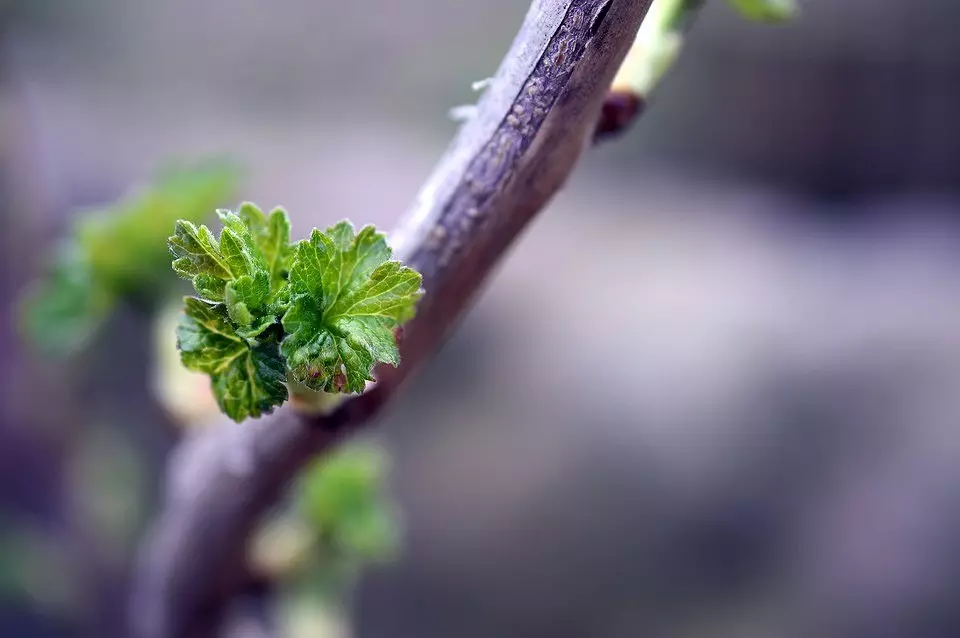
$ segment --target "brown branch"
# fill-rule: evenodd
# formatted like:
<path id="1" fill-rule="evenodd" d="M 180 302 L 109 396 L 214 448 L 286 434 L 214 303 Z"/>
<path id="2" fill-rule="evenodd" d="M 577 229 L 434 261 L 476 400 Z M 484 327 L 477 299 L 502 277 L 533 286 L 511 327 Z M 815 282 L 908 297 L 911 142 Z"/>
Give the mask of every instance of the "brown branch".
<path id="1" fill-rule="evenodd" d="M 165 505 L 143 546 L 131 609 L 134 631 L 141 638 L 190 638 L 216 635 L 227 604 L 249 579 L 244 566 L 247 541 L 256 523 L 280 498 L 284 487 L 308 462 L 349 431 L 368 423 L 409 375 L 433 353 L 465 311 L 501 257 L 536 214 L 562 186 L 586 146 L 592 141 L 603 100 L 652 0 L 535 0 L 492 84 L 479 101 L 476 115 L 462 128 L 392 238 L 398 258 L 422 272 L 425 292 L 415 318 L 405 327 L 400 368 L 379 368 L 375 385 L 326 416 L 300 416 L 288 406 L 261 420 L 207 429 L 184 443 L 171 463 Z"/>

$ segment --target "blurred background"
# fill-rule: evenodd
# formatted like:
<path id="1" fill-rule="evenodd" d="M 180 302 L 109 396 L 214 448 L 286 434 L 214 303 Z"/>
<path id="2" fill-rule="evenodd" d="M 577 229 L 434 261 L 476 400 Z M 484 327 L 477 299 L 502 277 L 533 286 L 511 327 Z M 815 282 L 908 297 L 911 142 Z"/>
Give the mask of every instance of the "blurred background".
<path id="1" fill-rule="evenodd" d="M 960 117 L 960 5 L 950 0 L 807 0 L 793 24 L 772 27 L 744 22 L 723 2 L 709 2 L 678 65 L 635 130 L 587 154 L 571 182 L 523 237 L 461 328 L 341 471 L 308 480 L 296 506 L 266 532 L 259 558 L 284 585 L 285 636 L 385 637 L 944 638 L 960 635 Z M 527 0 L 424 0 L 321 3 L 302 0 L 0 0 L 0 300 L 0 636 L 125 636 L 125 601 L 136 542 L 158 506 L 165 457 L 186 427 L 213 417 L 203 381 L 180 372 L 172 352 L 177 283 L 151 297 L 96 305 L 80 285 L 74 298 L 101 309 L 83 348 L 61 357 L 42 353 L 61 337 L 57 323 L 28 339 L 19 304 L 87 211 L 120 200 L 172 163 L 224 158 L 241 172 L 200 188 L 201 212 L 247 200 L 290 210 L 296 237 L 345 217 L 389 229 L 405 209 L 456 129 L 446 111 L 475 99 L 469 84 L 493 74 L 527 10 Z M 163 221 L 183 211 L 157 197 L 127 205 L 134 219 Z M 330 494 L 352 493 L 350 512 L 330 505 Z M 107 232 L 98 255 L 122 243 Z"/>

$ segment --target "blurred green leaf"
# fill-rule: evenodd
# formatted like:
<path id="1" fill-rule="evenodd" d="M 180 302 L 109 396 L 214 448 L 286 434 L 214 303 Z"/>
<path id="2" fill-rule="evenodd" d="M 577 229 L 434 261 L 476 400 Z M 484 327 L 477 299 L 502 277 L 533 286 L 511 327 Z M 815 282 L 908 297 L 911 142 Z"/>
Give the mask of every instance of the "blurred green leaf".
<path id="1" fill-rule="evenodd" d="M 55 356 L 67 356 L 81 349 L 95 333 L 119 300 L 132 300 L 152 306 L 174 290 L 176 279 L 168 274 L 169 255 L 163 243 L 176 219 L 200 220 L 230 197 L 239 176 L 237 169 L 227 163 L 217 162 L 162 171 L 153 185 L 136 191 L 112 207 L 79 214 L 72 235 L 57 247 L 46 275 L 29 288 L 21 301 L 21 325 L 23 334 L 40 352 Z"/>
<path id="2" fill-rule="evenodd" d="M 744 17 L 751 20 L 769 22 L 780 22 L 789 20 L 796 16 L 799 10 L 796 0 L 729 0 L 730 4 L 736 8 Z"/>
<path id="3" fill-rule="evenodd" d="M 191 168 L 163 171 L 153 185 L 133 193 L 114 206 L 100 212 L 83 215 L 75 233 L 80 249 L 90 262 L 93 276 L 119 295 L 140 295 L 143 291 L 169 287 L 173 280 L 169 276 L 169 256 L 164 241 L 177 219 L 197 222 L 208 217 L 232 195 L 238 180 L 238 171 L 225 163 L 212 163 Z"/>
<path id="4" fill-rule="evenodd" d="M 285 308 L 276 302 L 286 300 L 286 276 L 291 248 L 289 244 L 290 223 L 285 211 L 276 208 L 269 221 L 258 208 L 248 203 L 243 205 L 244 217 L 224 210 L 219 213 L 223 228 L 218 240 L 206 226 L 198 226 L 186 220 L 176 221 L 174 235 L 167 239 L 168 248 L 175 258 L 171 266 L 177 274 L 192 281 L 200 298 L 215 303 L 224 303 L 237 334 L 251 341 L 274 323 Z"/>
<path id="5" fill-rule="evenodd" d="M 384 483 L 388 468 L 388 460 L 384 451 L 371 445 L 356 443 L 345 446 L 333 454 L 316 462 L 303 472 L 298 497 L 298 509 L 306 522 L 316 530 L 326 547 L 325 552 L 329 557 L 362 562 L 380 560 L 393 554 L 399 544 L 399 524 L 393 504 L 387 496 Z"/>
<path id="6" fill-rule="evenodd" d="M 35 283 L 25 294 L 22 300 L 21 328 L 25 335 L 38 351 L 48 355 L 68 355 L 74 353 L 86 344 L 112 309 L 115 299 L 113 292 L 105 288 L 93 275 L 89 264 L 73 245 L 61 249 L 47 279 Z"/>

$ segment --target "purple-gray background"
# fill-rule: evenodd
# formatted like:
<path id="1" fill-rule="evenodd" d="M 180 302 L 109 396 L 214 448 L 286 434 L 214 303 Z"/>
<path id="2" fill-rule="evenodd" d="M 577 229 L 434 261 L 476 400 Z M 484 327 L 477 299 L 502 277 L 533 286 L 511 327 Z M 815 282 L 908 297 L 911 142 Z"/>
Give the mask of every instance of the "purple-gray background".
<path id="1" fill-rule="evenodd" d="M 960 120 L 960 6 L 950 0 L 809 0 L 795 25 L 771 28 L 743 23 L 721 2 L 710 2 L 678 67 L 637 129 L 618 142 L 589 153 L 571 183 L 523 238 L 462 328 L 377 430 L 394 458 L 391 488 L 405 512 L 406 541 L 400 562 L 367 574 L 356 597 L 353 633 L 360 638 L 486 637 L 935 638 L 960 635 Z M 177 431 L 151 395 L 152 327 L 128 311 L 111 320 L 111 340 L 66 365 L 37 361 L 19 341 L 10 304 L 78 209 L 114 199 L 166 160 L 229 153 L 247 167 L 241 198 L 290 209 L 296 233 L 342 218 L 389 227 L 404 210 L 454 130 L 446 110 L 474 99 L 469 84 L 492 74 L 527 8 L 522 0 L 425 0 L 322 3 L 303 0 L 9 0 L 0 3 L 0 300 L 0 555 L 29 559 L 27 586 L 0 563 L 0 636 L 122 636 L 127 571 L 140 531 L 155 506 L 159 472 Z"/>

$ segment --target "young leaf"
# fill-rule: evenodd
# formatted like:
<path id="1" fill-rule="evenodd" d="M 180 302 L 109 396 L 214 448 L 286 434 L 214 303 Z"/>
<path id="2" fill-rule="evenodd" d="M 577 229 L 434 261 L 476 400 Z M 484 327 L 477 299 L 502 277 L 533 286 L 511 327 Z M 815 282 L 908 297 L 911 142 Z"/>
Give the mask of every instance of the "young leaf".
<path id="1" fill-rule="evenodd" d="M 206 226 L 198 226 L 183 220 L 177 222 L 174 235 L 168 239 L 168 246 L 175 259 L 172 267 L 181 276 L 192 280 L 198 294 L 207 301 L 225 304 L 230 319 L 237 327 L 238 335 L 252 340 L 275 321 L 286 301 L 286 276 L 291 248 L 289 244 L 289 221 L 283 209 L 275 209 L 268 220 L 253 204 L 244 204 L 239 215 L 229 212 L 220 212 L 220 218 L 224 227 L 218 240 Z"/>
<path id="2" fill-rule="evenodd" d="M 75 249 L 63 249 L 46 280 L 36 283 L 23 299 L 22 313 L 22 328 L 33 344 L 42 352 L 54 355 L 69 355 L 80 349 L 89 341 L 111 310 L 115 302 L 113 295 L 101 285 L 92 274 L 89 265 Z"/>
<path id="3" fill-rule="evenodd" d="M 110 314 L 118 301 L 126 300 L 141 308 L 150 308 L 166 299 L 172 290 L 168 256 L 162 241 L 176 219 L 199 220 L 228 198 L 239 176 L 236 168 L 221 162 L 207 162 L 190 167 L 170 168 L 163 171 L 151 185 L 139 188 L 108 208 L 83 212 L 77 216 L 71 237 L 57 246 L 43 277 L 32 286 L 22 300 L 22 331 L 38 350 L 54 356 L 70 356 L 86 345 Z"/>
<path id="4" fill-rule="evenodd" d="M 285 211 L 281 208 L 275 208 L 268 217 L 257 207 L 253 203 L 246 202 L 240 206 L 239 215 L 251 230 L 255 241 L 266 262 L 270 277 L 271 289 L 277 291 L 285 284 L 288 271 L 293 254 L 293 248 L 290 242 L 290 221 Z"/>
<path id="5" fill-rule="evenodd" d="M 315 229 L 309 239 L 298 243 L 290 270 L 290 306 L 281 319 L 285 335 L 281 348 L 295 379 L 312 389 L 330 392 L 361 392 L 372 377 L 372 368 L 377 362 L 398 365 L 399 356 L 393 329 L 413 316 L 416 302 L 420 296 L 421 275 L 390 259 L 391 253 L 384 236 L 368 225 L 355 234 L 350 222 L 341 222 L 322 233 Z"/>
<path id="6" fill-rule="evenodd" d="M 175 234 L 167 240 L 170 250 L 176 258 L 173 264 L 173 268 L 177 274 L 185 278 L 203 276 L 217 280 L 226 280 L 233 277 L 228 265 L 221 255 L 218 243 L 212 232 L 204 224 L 198 227 L 189 221 L 183 220 L 177 220 L 175 227 Z"/>
<path id="7" fill-rule="evenodd" d="M 222 411 L 237 422 L 271 412 L 274 407 L 282 404 L 287 398 L 285 379 L 285 364 L 275 340 L 269 339 L 252 345 L 234 330 L 224 304 L 213 304 L 188 296 L 185 300 L 185 310 L 177 330 L 177 338 L 182 363 L 189 369 L 210 375 L 213 392 Z"/>
<path id="8" fill-rule="evenodd" d="M 153 294 L 160 288 L 168 290 L 170 282 L 168 254 L 164 248 L 162 239 L 168 234 L 170 226 L 178 219 L 197 221 L 204 219 L 217 207 L 229 199 L 239 177 L 238 171 L 230 165 L 220 162 L 209 162 L 188 168 L 172 168 L 162 171 L 153 184 L 133 192 L 115 205 L 99 213 L 88 213 L 79 218 L 76 231 L 77 243 L 89 262 L 94 275 L 108 289 L 117 291 L 118 296 Z"/>
<path id="9" fill-rule="evenodd" d="M 777 22 L 786 21 L 795 17 L 798 11 L 796 0 L 728 0 L 746 19 L 768 22 Z"/>
<path id="10" fill-rule="evenodd" d="M 297 503 L 300 516 L 318 533 L 328 546 L 324 548 L 326 552 L 335 552 L 345 559 L 362 562 L 386 559 L 396 550 L 399 541 L 400 523 L 386 489 L 389 459 L 381 448 L 367 444 L 355 443 L 339 449 L 335 453 L 313 463 L 301 475 Z"/>

